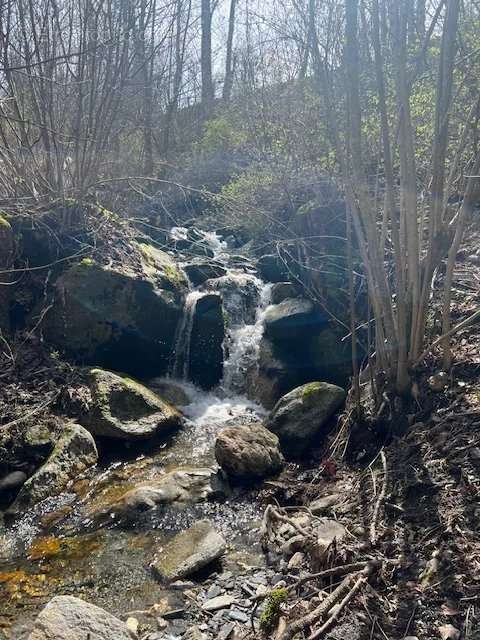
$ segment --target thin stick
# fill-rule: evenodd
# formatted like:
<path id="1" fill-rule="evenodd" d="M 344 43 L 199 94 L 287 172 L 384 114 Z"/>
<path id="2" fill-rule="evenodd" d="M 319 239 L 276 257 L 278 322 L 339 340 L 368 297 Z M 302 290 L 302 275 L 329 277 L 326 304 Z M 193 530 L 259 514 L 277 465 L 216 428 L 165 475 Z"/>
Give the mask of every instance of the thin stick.
<path id="1" fill-rule="evenodd" d="M 379 515 L 380 510 L 381 506 L 385 499 L 388 479 L 388 474 L 387 461 L 383 448 L 380 454 L 382 462 L 384 473 L 383 478 L 382 487 L 375 504 L 370 530 L 370 540 L 372 545 L 375 545 L 377 541 L 377 527 Z"/>

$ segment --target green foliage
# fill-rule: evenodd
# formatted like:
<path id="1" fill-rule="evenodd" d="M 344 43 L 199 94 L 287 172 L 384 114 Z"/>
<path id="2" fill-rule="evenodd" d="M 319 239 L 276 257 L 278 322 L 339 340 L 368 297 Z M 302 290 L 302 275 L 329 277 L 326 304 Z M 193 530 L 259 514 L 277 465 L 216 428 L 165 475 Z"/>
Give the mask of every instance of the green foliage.
<path id="1" fill-rule="evenodd" d="M 246 142 L 246 136 L 239 127 L 229 120 L 228 116 L 222 115 L 210 120 L 205 124 L 203 136 L 198 145 L 198 151 L 201 153 L 210 153 L 221 150 L 233 150 L 238 148 Z"/>
<path id="2" fill-rule="evenodd" d="M 272 591 L 269 597 L 265 608 L 260 617 L 260 627 L 264 633 L 269 634 L 274 630 L 279 618 L 281 610 L 281 605 L 287 601 L 288 597 L 288 590 L 284 588 L 279 588 Z"/>

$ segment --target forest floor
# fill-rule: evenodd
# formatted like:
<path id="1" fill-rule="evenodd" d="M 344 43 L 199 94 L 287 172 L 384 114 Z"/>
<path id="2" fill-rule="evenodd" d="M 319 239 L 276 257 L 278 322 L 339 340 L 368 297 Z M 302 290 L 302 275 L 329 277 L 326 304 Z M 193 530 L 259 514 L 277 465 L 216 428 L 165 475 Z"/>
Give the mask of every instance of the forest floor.
<path id="1" fill-rule="evenodd" d="M 405 435 L 392 437 L 367 466 L 363 462 L 361 444 L 355 443 L 357 464 L 334 463 L 328 459 L 315 470 L 304 472 L 290 488 L 290 498 L 301 496 L 308 506 L 309 498 L 333 495 L 336 499 L 330 513 L 345 527 L 347 535 L 342 543 L 331 549 L 316 568 L 310 563 L 309 571 L 317 571 L 345 565 L 345 571 L 338 570 L 324 580 L 310 580 L 295 591 L 294 605 L 286 605 L 287 616 L 284 622 L 292 628 L 301 621 L 307 611 L 306 600 L 340 590 L 334 601 L 339 605 L 346 594 L 352 597 L 338 616 L 333 608 L 304 629 L 305 637 L 356 640 L 367 638 L 389 640 L 480 639 L 480 327 L 477 323 L 457 333 L 452 340 L 454 366 L 449 374 L 438 374 L 438 363 L 433 359 L 418 373 L 419 399 L 410 410 Z M 455 274 L 452 321 L 455 325 L 480 308 L 480 230 L 470 229 Z M 355 593 L 352 589 L 360 567 L 352 565 L 349 585 L 339 577 L 350 572 L 346 564 L 373 561 L 381 563 Z M 432 299 L 433 322 L 440 322 L 440 296 Z M 318 631 L 327 620 L 330 630 Z M 298 582 L 298 575 L 288 581 L 291 586 Z M 437 284 L 440 289 L 443 275 L 439 274 Z"/>

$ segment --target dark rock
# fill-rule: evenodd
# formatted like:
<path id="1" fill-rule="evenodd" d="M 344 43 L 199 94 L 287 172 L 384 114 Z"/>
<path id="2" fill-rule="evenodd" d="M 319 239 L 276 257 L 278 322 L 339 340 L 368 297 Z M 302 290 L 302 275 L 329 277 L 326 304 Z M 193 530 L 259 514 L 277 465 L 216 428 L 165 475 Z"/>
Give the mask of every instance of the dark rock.
<path id="1" fill-rule="evenodd" d="M 13 471 L 0 479 L 0 494 L 17 490 L 24 484 L 27 479 L 27 474 L 22 471 Z"/>
<path id="2" fill-rule="evenodd" d="M 286 281 L 288 278 L 288 270 L 286 265 L 279 255 L 273 254 L 267 254 L 260 258 L 257 263 L 257 269 L 259 273 L 264 281 L 273 283 Z"/>
<path id="3" fill-rule="evenodd" d="M 167 543 L 154 560 L 152 566 L 155 573 L 161 580 L 174 581 L 194 574 L 220 558 L 226 550 L 226 543 L 222 536 L 214 530 L 208 521 L 200 521 L 188 529 L 180 533 Z"/>
<path id="4" fill-rule="evenodd" d="M 134 440 L 145 439 L 167 434 L 173 429 L 181 426 L 181 415 L 177 410 L 154 393 L 136 381 L 101 369 L 92 369 L 89 373 L 89 382 L 92 400 L 90 411 L 79 419 L 94 435 L 125 440 Z"/>
<path id="5" fill-rule="evenodd" d="M 139 271 L 116 264 L 112 266 L 102 266 L 87 258 L 66 271 L 56 282 L 57 293 L 54 304 L 45 317 L 44 330 L 47 339 L 77 360 L 145 377 L 166 374 L 174 341 L 176 326 L 181 316 L 187 281 L 168 255 L 149 245 L 135 243 L 134 247 L 141 267 Z"/>
<path id="6" fill-rule="evenodd" d="M 342 388 L 323 382 L 313 382 L 297 388 L 282 397 L 272 411 L 266 422 L 267 428 L 277 434 L 284 450 L 293 455 L 299 455 L 305 452 L 313 443 L 320 444 L 327 434 L 327 425 L 329 420 L 333 415 L 344 403 L 346 396 L 345 392 Z"/>
<path id="7" fill-rule="evenodd" d="M 179 251 L 185 254 L 193 256 L 198 256 L 214 258 L 214 252 L 208 244 L 203 238 L 198 240 L 193 240 L 188 238 L 186 239 L 181 239 L 174 241 L 174 245 L 175 250 Z"/>
<path id="8" fill-rule="evenodd" d="M 191 403 L 191 399 L 183 387 L 168 380 L 161 378 L 156 378 L 148 381 L 148 388 L 172 405 L 182 407 L 187 406 Z"/>
<path id="9" fill-rule="evenodd" d="M 214 262 L 202 262 L 198 263 L 191 263 L 184 266 L 183 268 L 193 286 L 198 286 L 210 279 L 215 279 L 226 275 L 227 271 L 223 266 Z"/>
<path id="10" fill-rule="evenodd" d="M 290 282 L 278 282 L 273 285 L 271 291 L 271 300 L 272 304 L 279 304 L 285 300 L 289 298 L 295 298 L 299 297 L 300 293 L 298 286 Z"/>
<path id="11" fill-rule="evenodd" d="M 257 278 L 250 274 L 229 273 L 229 274 L 215 280 L 211 280 L 207 282 L 208 289 L 218 291 L 222 297 L 224 310 L 228 318 L 229 325 L 248 324 L 254 324 L 259 300 L 259 282 Z"/>
<path id="12" fill-rule="evenodd" d="M 280 451 L 278 437 L 259 424 L 253 424 L 239 427 L 228 427 L 220 431 L 215 441 L 215 457 L 221 468 L 231 477 L 244 480 L 252 480 L 265 477 L 279 471 L 283 465 L 283 457 Z"/>
<path id="13" fill-rule="evenodd" d="M 279 304 L 270 306 L 265 315 L 265 334 L 268 338 L 276 340 L 286 340 L 299 337 L 305 338 L 305 336 L 327 325 L 328 319 L 324 313 L 314 307 L 312 302 L 303 298 L 288 298 Z"/>
<path id="14" fill-rule="evenodd" d="M 197 301 L 192 327 L 190 347 L 190 378 L 193 383 L 205 389 L 210 389 L 219 383 L 223 374 L 223 343 L 225 336 L 225 328 L 221 295 L 216 294 L 206 294 Z"/>
<path id="15" fill-rule="evenodd" d="M 103 609 L 72 596 L 57 596 L 50 601 L 38 616 L 28 640 L 84 640 L 88 638 L 92 640 L 132 640 L 126 624 Z"/>

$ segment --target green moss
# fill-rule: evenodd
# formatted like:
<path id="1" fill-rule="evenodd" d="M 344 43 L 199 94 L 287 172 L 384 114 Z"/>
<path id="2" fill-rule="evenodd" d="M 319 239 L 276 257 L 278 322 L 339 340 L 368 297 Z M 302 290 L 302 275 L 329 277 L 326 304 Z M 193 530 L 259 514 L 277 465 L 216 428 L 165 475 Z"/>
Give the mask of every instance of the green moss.
<path id="1" fill-rule="evenodd" d="M 284 588 L 274 589 L 269 596 L 266 606 L 260 617 L 260 626 L 263 632 L 268 634 L 272 632 L 277 625 L 280 614 L 281 605 L 287 601 L 288 597 L 288 590 Z"/>
<path id="2" fill-rule="evenodd" d="M 181 271 L 175 267 L 171 265 L 165 265 L 163 269 L 164 276 L 175 286 L 181 286 L 186 284 L 185 278 Z"/>
<path id="3" fill-rule="evenodd" d="M 86 258 L 83 258 L 79 264 L 81 265 L 79 266 L 89 267 L 94 266 L 96 263 L 94 259 L 88 257 L 84 257 Z"/>
<path id="4" fill-rule="evenodd" d="M 313 383 L 306 384 L 303 389 L 302 392 L 302 400 L 307 401 L 315 397 L 318 393 L 321 387 L 321 384 L 317 382 L 311 382 Z"/>

